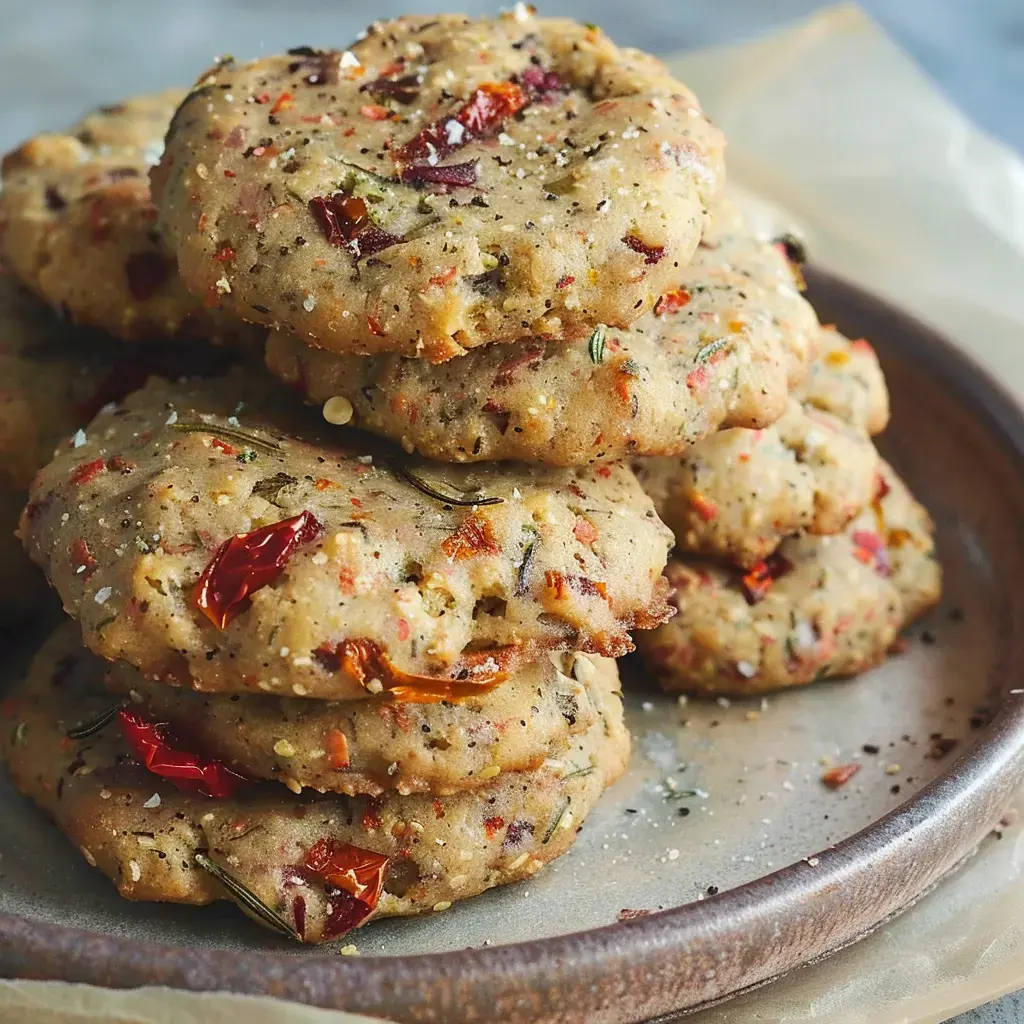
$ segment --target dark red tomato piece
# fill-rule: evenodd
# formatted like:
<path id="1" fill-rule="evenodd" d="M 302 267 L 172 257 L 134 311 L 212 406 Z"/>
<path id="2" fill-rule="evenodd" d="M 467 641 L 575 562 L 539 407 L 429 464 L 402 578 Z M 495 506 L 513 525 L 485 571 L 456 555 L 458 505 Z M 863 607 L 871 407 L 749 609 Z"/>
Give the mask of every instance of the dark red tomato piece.
<path id="1" fill-rule="evenodd" d="M 180 790 L 219 799 L 230 797 L 252 782 L 228 769 L 222 762 L 206 759 L 177 747 L 163 724 L 149 721 L 137 712 L 123 709 L 118 714 L 119 723 L 126 742 L 150 772 L 170 782 Z"/>
<path id="2" fill-rule="evenodd" d="M 308 851 L 302 866 L 305 871 L 324 884 L 330 898 L 330 909 L 323 937 L 328 940 L 338 938 L 359 925 L 371 915 L 378 903 L 383 886 L 385 872 L 390 862 L 389 857 L 329 838 L 322 838 Z"/>
<path id="3" fill-rule="evenodd" d="M 324 527 L 310 511 L 304 511 L 298 515 L 250 532 L 231 537 L 220 546 L 202 574 L 193 592 L 193 602 L 218 629 L 224 629 L 231 620 L 248 606 L 250 594 L 271 583 L 279 577 L 291 557 L 298 548 L 317 539 Z"/>

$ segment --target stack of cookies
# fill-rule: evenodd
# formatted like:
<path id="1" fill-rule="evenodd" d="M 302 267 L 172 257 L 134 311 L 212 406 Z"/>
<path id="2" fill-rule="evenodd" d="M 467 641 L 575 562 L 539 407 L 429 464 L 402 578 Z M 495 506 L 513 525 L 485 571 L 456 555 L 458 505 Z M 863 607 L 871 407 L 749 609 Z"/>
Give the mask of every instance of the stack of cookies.
<path id="1" fill-rule="evenodd" d="M 654 57 L 618 48 L 595 27 L 538 17 L 522 5 L 493 21 L 444 16 L 377 23 L 348 51 L 303 47 L 243 65 L 224 58 L 188 92 L 135 99 L 93 113 L 65 135 L 39 135 L 5 158 L 0 214 L 4 263 L 23 285 L 81 326 L 55 322 L 4 281 L 10 413 L 0 417 L 0 444 L 11 502 L 29 489 L 18 535 L 70 613 L 3 705 L 2 751 L 13 778 L 128 898 L 202 904 L 229 897 L 261 923 L 302 942 L 332 941 L 373 917 L 445 910 L 456 900 L 529 876 L 568 849 L 600 793 L 623 771 L 629 750 L 615 660 L 638 644 L 665 689 L 699 693 L 751 692 L 855 671 L 879 658 L 901 624 L 938 595 L 928 521 L 871 445 L 888 416 L 884 382 L 870 347 L 822 328 L 804 297 L 791 250 L 754 236 L 722 191 L 724 142 L 691 95 Z"/>

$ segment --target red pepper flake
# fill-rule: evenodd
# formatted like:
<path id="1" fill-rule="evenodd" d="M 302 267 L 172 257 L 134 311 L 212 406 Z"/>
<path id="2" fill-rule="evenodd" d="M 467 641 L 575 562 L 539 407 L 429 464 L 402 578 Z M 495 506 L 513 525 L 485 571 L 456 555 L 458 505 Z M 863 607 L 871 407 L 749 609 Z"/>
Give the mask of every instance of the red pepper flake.
<path id="1" fill-rule="evenodd" d="M 438 799 L 434 799 L 432 802 L 432 808 L 435 815 L 435 818 L 439 820 L 445 818 L 445 811 L 442 802 Z"/>
<path id="2" fill-rule="evenodd" d="M 598 538 L 598 531 L 590 521 L 577 514 L 573 531 L 573 535 L 581 543 L 588 546 L 594 543 Z"/>
<path id="3" fill-rule="evenodd" d="M 411 634 L 410 626 L 408 622 L 405 618 L 399 618 L 397 625 L 396 634 L 399 641 L 404 642 L 408 640 Z"/>
<path id="4" fill-rule="evenodd" d="M 710 522 L 716 519 L 718 515 L 718 509 L 716 505 L 699 492 L 695 492 L 690 496 L 689 503 L 694 509 L 703 521 Z"/>
<path id="5" fill-rule="evenodd" d="M 362 923 L 374 912 L 382 892 L 385 872 L 390 862 L 389 857 L 329 838 L 322 838 L 307 853 L 302 867 L 325 885 L 330 899 L 330 907 L 323 937 L 327 940 L 338 938 Z"/>
<path id="6" fill-rule="evenodd" d="M 367 325 L 372 335 L 379 337 L 384 337 L 385 333 L 383 326 L 378 318 L 375 315 L 371 314 L 367 316 Z"/>
<path id="7" fill-rule="evenodd" d="M 99 564 L 92 554 L 87 543 L 84 538 L 78 538 L 73 543 L 71 549 L 72 564 L 76 573 L 86 580 L 95 572 Z"/>
<path id="8" fill-rule="evenodd" d="M 451 266 L 443 273 L 430 278 L 429 284 L 437 286 L 443 286 L 452 282 L 456 276 L 457 270 L 456 266 Z"/>
<path id="9" fill-rule="evenodd" d="M 705 367 L 701 366 L 696 368 L 687 375 L 686 380 L 687 387 L 692 390 L 696 390 L 706 388 L 709 380 L 708 374 Z"/>
<path id="10" fill-rule="evenodd" d="M 379 104 L 367 104 L 360 107 L 360 113 L 363 117 L 373 121 L 381 121 L 391 119 L 393 115 L 389 109 Z"/>
<path id="11" fill-rule="evenodd" d="M 250 784 L 249 780 L 232 771 L 220 761 L 207 759 L 178 748 L 168 734 L 166 725 L 149 721 L 137 712 L 123 709 L 118 714 L 119 723 L 126 742 L 150 772 L 165 779 L 184 792 L 193 792 L 216 799 L 232 797 L 242 788 Z"/>
<path id="12" fill-rule="evenodd" d="M 233 261 L 237 256 L 236 252 L 229 244 L 224 244 L 213 256 L 213 261 L 224 263 Z"/>
<path id="13" fill-rule="evenodd" d="M 520 72 L 519 81 L 527 91 L 532 101 L 549 102 L 555 98 L 558 94 L 567 91 L 567 87 L 556 72 L 532 65 Z"/>
<path id="14" fill-rule="evenodd" d="M 200 577 L 193 592 L 193 602 L 218 629 L 224 629 L 231 620 L 248 606 L 250 594 L 276 580 L 297 548 L 316 539 L 324 528 L 311 512 L 304 511 L 298 515 L 250 532 L 231 537 L 222 544 Z"/>
<path id="15" fill-rule="evenodd" d="M 426 127 L 398 150 L 396 155 L 399 163 L 410 164 L 430 158 L 440 159 L 462 146 L 476 139 L 484 138 L 499 131 L 504 122 L 529 104 L 531 97 L 519 84 L 511 81 L 497 83 L 489 82 L 481 84 L 458 112 Z M 451 121 L 461 126 L 462 132 L 450 128 Z"/>
<path id="16" fill-rule="evenodd" d="M 552 592 L 556 600 L 563 600 L 570 589 L 584 596 L 598 596 L 607 601 L 607 587 L 604 582 L 594 581 L 580 575 L 564 574 L 556 570 L 546 570 L 545 575 L 545 587 Z"/>
<path id="17" fill-rule="evenodd" d="M 263 105 L 269 102 L 271 97 L 269 92 L 265 92 L 254 97 L 254 102 L 258 104 Z"/>
<path id="18" fill-rule="evenodd" d="M 225 169 L 223 173 L 225 178 L 233 178 L 237 177 L 236 173 L 229 169 Z"/>
<path id="19" fill-rule="evenodd" d="M 284 90 L 275 102 L 271 109 L 270 114 L 274 115 L 290 108 L 294 105 L 294 98 L 292 93 Z"/>
<path id="20" fill-rule="evenodd" d="M 503 818 L 499 816 L 494 816 L 486 818 L 483 823 L 487 840 L 492 840 L 498 832 L 505 828 L 505 822 Z"/>
<path id="21" fill-rule="evenodd" d="M 879 472 L 876 476 L 876 488 L 874 501 L 877 502 L 885 498 L 891 492 L 891 487 L 887 479 L 883 473 Z"/>
<path id="22" fill-rule="evenodd" d="M 854 544 L 853 554 L 863 565 L 874 565 L 875 571 L 881 576 L 887 578 L 892 575 L 892 567 L 889 560 L 885 542 L 878 534 L 870 531 L 854 531 L 851 538 Z"/>
<path id="23" fill-rule="evenodd" d="M 355 593 L 356 576 L 352 569 L 348 567 L 342 567 L 338 572 L 339 588 L 343 594 L 350 595 Z"/>
<path id="24" fill-rule="evenodd" d="M 748 604 L 753 605 L 763 599 L 771 588 L 773 582 L 787 573 L 794 567 L 781 553 L 776 552 L 754 565 L 742 578 L 741 586 Z"/>
<path id="25" fill-rule="evenodd" d="M 362 826 L 365 831 L 375 831 L 382 828 L 383 823 L 379 813 L 379 807 L 376 801 L 370 801 L 364 811 L 362 818 Z"/>
<path id="26" fill-rule="evenodd" d="M 214 437 L 211 440 L 211 446 L 225 454 L 233 457 L 239 455 L 239 450 L 228 443 L 218 438 Z"/>
<path id="27" fill-rule="evenodd" d="M 658 315 L 671 315 L 676 313 L 691 301 L 691 294 L 684 289 L 673 289 L 660 296 L 653 311 Z"/>
<path id="28" fill-rule="evenodd" d="M 351 762 L 348 743 L 345 734 L 335 727 L 326 732 L 325 745 L 329 764 L 332 769 L 339 770 L 348 768 Z"/>
<path id="29" fill-rule="evenodd" d="M 83 485 L 89 483 L 101 472 L 105 469 L 105 464 L 104 459 L 100 458 L 92 461 L 81 463 L 72 473 L 69 479 L 71 484 L 78 485 Z"/>
<path id="30" fill-rule="evenodd" d="M 121 455 L 116 455 L 107 460 L 106 468 L 110 471 L 119 472 L 125 474 L 129 474 L 137 468 L 137 463 L 124 459 Z"/>
<path id="31" fill-rule="evenodd" d="M 872 345 L 864 338 L 860 338 L 851 341 L 850 345 L 852 350 L 860 353 L 875 356 L 875 351 Z"/>
<path id="32" fill-rule="evenodd" d="M 661 261 L 665 254 L 665 246 L 652 246 L 648 245 L 635 235 L 631 234 L 623 236 L 622 241 L 632 250 L 644 256 L 644 263 L 647 265 L 654 265 Z"/>
<path id="33" fill-rule="evenodd" d="M 459 561 L 481 555 L 499 555 L 502 549 L 495 536 L 489 519 L 481 513 L 473 513 L 461 522 L 457 530 L 441 543 L 441 549 L 448 558 L 454 561 Z"/>
<path id="34" fill-rule="evenodd" d="M 602 465 L 595 468 L 595 474 L 606 479 L 612 475 L 612 470 L 610 466 Z"/>
<path id="35" fill-rule="evenodd" d="M 125 272 L 129 291 L 133 299 L 138 302 L 144 302 L 152 298 L 172 275 L 172 266 L 169 260 L 159 253 L 153 252 L 140 252 L 129 255 L 125 263 Z"/>
<path id="36" fill-rule="evenodd" d="M 847 764 L 842 765 L 831 768 L 822 775 L 821 780 L 826 786 L 832 789 L 838 789 L 847 783 L 862 767 L 859 762 L 852 762 Z"/>
<path id="37" fill-rule="evenodd" d="M 375 680 L 397 701 L 413 703 L 438 703 L 445 700 L 457 700 L 479 695 L 506 680 L 508 672 L 498 669 L 472 672 L 464 679 L 411 674 L 397 668 L 377 642 L 367 638 L 355 638 L 342 641 L 334 646 L 326 644 L 315 650 L 314 655 L 319 665 L 328 672 L 344 671 L 365 687 Z M 488 661 L 498 662 L 494 651 L 483 652 Z"/>
<path id="38" fill-rule="evenodd" d="M 564 289 L 575 283 L 576 278 L 572 275 L 563 275 L 556 283 L 556 287 L 559 289 Z"/>

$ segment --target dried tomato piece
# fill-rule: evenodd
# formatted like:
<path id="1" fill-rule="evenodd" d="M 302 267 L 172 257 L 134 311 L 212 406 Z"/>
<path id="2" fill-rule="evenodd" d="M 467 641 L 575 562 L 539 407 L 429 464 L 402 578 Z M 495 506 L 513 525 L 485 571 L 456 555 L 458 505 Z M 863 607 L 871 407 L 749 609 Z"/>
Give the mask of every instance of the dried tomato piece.
<path id="1" fill-rule="evenodd" d="M 69 482 L 74 485 L 83 485 L 89 483 L 101 472 L 106 468 L 104 460 L 101 458 L 88 462 L 84 462 L 78 465 L 72 472 L 69 478 Z"/>
<path id="2" fill-rule="evenodd" d="M 508 673 L 502 669 L 489 667 L 481 671 L 469 671 L 464 678 L 419 675 L 406 672 L 396 667 L 378 643 L 368 638 L 345 639 L 334 646 L 325 644 L 315 650 L 314 655 L 319 665 L 329 672 L 344 671 L 365 687 L 376 681 L 396 701 L 412 703 L 438 703 L 445 700 L 465 699 L 486 692 L 506 679 Z M 486 663 L 500 664 L 495 652 L 486 652 Z"/>
<path id="3" fill-rule="evenodd" d="M 448 536 L 441 544 L 442 551 L 450 559 L 458 561 L 486 554 L 491 555 L 500 554 L 502 549 L 495 536 L 489 519 L 481 513 L 473 513 L 463 520 L 454 533 Z"/>
<path id="4" fill-rule="evenodd" d="M 137 302 L 144 302 L 153 297 L 171 276 L 172 268 L 170 261 L 158 252 L 141 252 L 130 254 L 125 263 L 125 272 L 130 293 Z"/>
<path id="5" fill-rule="evenodd" d="M 348 249 L 355 257 L 371 255 L 403 241 L 403 239 L 372 224 L 365 201 L 357 197 L 349 196 L 342 192 L 337 192 L 330 196 L 315 197 L 309 201 L 309 209 L 321 227 L 329 244 Z"/>
<path id="6" fill-rule="evenodd" d="M 439 184 L 456 187 L 468 187 L 476 184 L 478 176 L 478 161 L 469 161 L 462 163 L 433 166 L 426 164 L 416 164 L 404 168 L 401 173 L 401 181 L 413 184 Z"/>
<path id="7" fill-rule="evenodd" d="M 568 91 L 568 87 L 561 79 L 557 72 L 551 71 L 532 65 L 519 74 L 519 81 L 527 91 L 532 101 L 551 102 L 558 95 Z"/>
<path id="8" fill-rule="evenodd" d="M 330 907 L 323 937 L 328 940 L 338 938 L 359 925 L 372 914 L 378 903 L 383 886 L 385 872 L 390 862 L 389 857 L 329 838 L 322 838 L 308 850 L 302 869 L 324 884 L 330 899 Z"/>
<path id="9" fill-rule="evenodd" d="M 627 234 L 621 239 L 629 248 L 645 257 L 644 262 L 647 265 L 657 264 L 665 255 L 665 246 L 651 246 L 642 241 L 640 238 L 632 234 Z"/>
<path id="10" fill-rule="evenodd" d="M 742 577 L 741 586 L 748 604 L 753 605 L 763 599 L 771 588 L 773 582 L 787 573 L 793 568 L 792 563 L 779 553 L 775 552 L 755 565 Z"/>
<path id="11" fill-rule="evenodd" d="M 405 105 L 409 105 L 416 100 L 419 94 L 423 79 L 422 73 L 403 75 L 397 78 L 381 77 L 360 86 L 360 91 L 371 95 L 389 98 Z"/>
<path id="12" fill-rule="evenodd" d="M 880 576 L 888 578 L 892 575 L 892 568 L 885 542 L 879 534 L 869 531 L 854 531 L 851 538 L 854 544 L 853 556 L 866 566 L 874 563 L 874 569 Z"/>
<path id="13" fill-rule="evenodd" d="M 73 543 L 71 549 L 71 558 L 76 574 L 81 576 L 83 580 L 89 579 L 98 567 L 99 563 L 92 554 L 87 542 L 84 538 L 77 538 Z"/>
<path id="14" fill-rule="evenodd" d="M 193 592 L 193 602 L 218 629 L 224 629 L 231 620 L 248 606 L 250 594 L 276 580 L 297 548 L 316 539 L 324 528 L 311 512 L 304 511 L 298 515 L 250 532 L 236 535 L 223 542 L 200 577 Z"/>
<path id="15" fill-rule="evenodd" d="M 252 782 L 232 771 L 220 761 L 207 759 L 178 748 L 170 737 L 165 724 L 148 721 L 138 712 L 122 709 L 118 714 L 119 723 L 126 742 L 150 772 L 170 782 L 180 790 L 218 799 L 229 798 Z"/>
<path id="16" fill-rule="evenodd" d="M 486 82 L 477 87 L 470 98 L 456 114 L 443 118 L 426 127 L 396 152 L 398 163 L 409 164 L 424 160 L 435 162 L 467 143 L 496 133 L 508 118 L 519 112 L 531 102 L 531 95 L 515 81 Z"/>
<path id="17" fill-rule="evenodd" d="M 348 743 L 345 734 L 337 728 L 331 728 L 326 735 L 325 742 L 329 765 L 332 769 L 342 770 L 350 766 L 350 756 Z"/>

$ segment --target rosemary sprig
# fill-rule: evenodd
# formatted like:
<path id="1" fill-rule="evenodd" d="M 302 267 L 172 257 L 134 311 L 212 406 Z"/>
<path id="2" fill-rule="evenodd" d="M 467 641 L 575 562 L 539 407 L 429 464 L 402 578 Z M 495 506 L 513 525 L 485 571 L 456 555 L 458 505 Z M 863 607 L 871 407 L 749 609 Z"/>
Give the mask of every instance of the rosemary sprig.
<path id="1" fill-rule="evenodd" d="M 395 475 L 426 495 L 444 503 L 454 506 L 463 507 L 485 506 L 498 504 L 504 502 L 504 498 L 496 496 L 488 497 L 477 497 L 472 499 L 460 498 L 445 494 L 437 490 L 402 465 L 393 465 L 392 469 Z"/>
<path id="2" fill-rule="evenodd" d="M 598 364 L 603 362 L 605 346 L 605 328 L 600 324 L 591 335 L 588 346 L 589 356 L 593 363 Z"/>
<path id="3" fill-rule="evenodd" d="M 304 941 L 298 932 L 275 911 L 267 905 L 246 886 L 202 852 L 196 852 L 194 856 L 195 863 L 216 879 L 242 907 L 271 928 L 298 942 Z"/>
<path id="4" fill-rule="evenodd" d="M 548 844 L 557 829 L 570 805 L 570 797 L 564 797 L 556 811 L 553 819 L 546 831 L 542 840 L 542 845 Z"/>
<path id="5" fill-rule="evenodd" d="M 124 703 L 117 703 L 107 708 L 92 719 L 69 730 L 66 734 L 67 739 L 78 740 L 87 738 L 101 731 L 115 719 L 124 706 Z"/>
<path id="6" fill-rule="evenodd" d="M 595 765 L 590 765 L 585 767 L 577 769 L 562 776 L 562 781 L 588 776 L 595 771 Z"/>
<path id="7" fill-rule="evenodd" d="M 714 355 L 728 344 L 730 340 L 722 338 L 704 345 L 696 354 L 695 359 L 696 363 L 701 364 L 705 363 Z"/>
<path id="8" fill-rule="evenodd" d="M 265 440 L 253 434 L 216 424 L 210 424 L 199 422 L 176 422 L 171 426 L 174 430 L 184 433 L 204 433 L 272 454 L 276 454 L 282 451 L 281 445 L 275 442 Z"/>
<path id="9" fill-rule="evenodd" d="M 526 594 L 527 590 L 527 579 L 532 564 L 535 551 L 536 541 L 530 541 L 523 550 L 522 560 L 517 570 L 516 582 L 514 592 L 515 596 L 520 597 Z"/>

